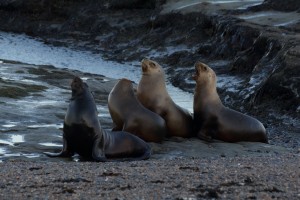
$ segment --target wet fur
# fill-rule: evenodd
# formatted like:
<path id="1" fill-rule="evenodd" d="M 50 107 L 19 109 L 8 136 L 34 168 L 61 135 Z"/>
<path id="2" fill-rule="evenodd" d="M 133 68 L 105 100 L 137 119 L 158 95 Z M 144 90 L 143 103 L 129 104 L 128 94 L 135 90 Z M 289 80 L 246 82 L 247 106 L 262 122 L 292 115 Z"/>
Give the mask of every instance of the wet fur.
<path id="1" fill-rule="evenodd" d="M 137 95 L 138 99 L 145 107 L 154 112 L 158 114 L 166 121 L 167 131 L 168 136 L 173 136 L 189 138 L 187 137 L 193 137 L 192 124 L 193 121 L 191 113 L 177 105 L 174 102 L 169 95 L 166 88 L 164 72 L 162 68 L 159 64 L 154 61 L 145 58 L 142 62 L 142 67 L 143 75 L 139 83 L 137 91 Z"/>
<path id="2" fill-rule="evenodd" d="M 267 143 L 268 141 L 266 131 L 262 123 L 256 119 L 226 107 L 223 105 L 216 90 L 216 76 L 213 70 L 206 65 L 198 61 L 195 65 L 195 72 L 194 79 L 196 82 L 196 86 L 194 94 L 194 130 L 199 138 L 204 140 L 211 141 L 215 139 L 221 140 L 227 142 L 237 142 L 241 141 L 262 142 Z"/>
<path id="3" fill-rule="evenodd" d="M 96 105 L 93 96 L 89 90 L 87 84 L 83 83 L 79 77 L 75 77 L 71 85 L 72 92 L 72 96 L 64 122 L 63 135 L 63 150 L 59 153 L 52 153 L 46 152 L 45 154 L 51 157 L 70 157 L 77 153 L 86 159 L 92 159 L 96 161 L 124 161 L 149 159 L 151 153 L 151 149 L 149 145 L 139 138 L 129 133 L 121 131 L 113 133 L 102 129 L 98 119 Z"/>
<path id="4" fill-rule="evenodd" d="M 133 87 L 131 81 L 126 79 L 121 79 L 114 87 L 110 93 L 108 99 L 108 105 L 111 116 L 115 126 L 113 131 L 120 130 L 129 132 L 135 135 L 148 142 L 152 142 L 161 143 L 166 135 L 166 125 L 164 119 L 157 114 L 151 111 L 146 108 L 139 102 L 134 93 Z"/>

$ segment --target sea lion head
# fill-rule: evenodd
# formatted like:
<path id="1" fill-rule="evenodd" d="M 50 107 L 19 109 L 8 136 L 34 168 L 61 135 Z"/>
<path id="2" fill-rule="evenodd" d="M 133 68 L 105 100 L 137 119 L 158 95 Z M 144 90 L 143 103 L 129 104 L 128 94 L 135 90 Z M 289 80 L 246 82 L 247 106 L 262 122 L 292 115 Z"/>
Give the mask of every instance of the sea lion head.
<path id="1" fill-rule="evenodd" d="M 196 82 L 198 84 L 204 84 L 211 83 L 215 84 L 216 80 L 216 75 L 214 71 L 207 65 L 199 61 L 195 63 L 195 69 L 196 73 L 194 74 L 193 78 Z"/>
<path id="2" fill-rule="evenodd" d="M 114 88 L 114 89 L 118 88 L 118 90 L 124 92 L 125 94 L 128 93 L 132 93 L 134 92 L 133 85 L 132 86 L 133 81 L 130 80 L 125 78 L 121 78 L 123 79 L 120 79 Z"/>
<path id="3" fill-rule="evenodd" d="M 163 71 L 161 66 L 156 62 L 152 60 L 146 58 L 142 60 L 141 63 L 143 74 L 144 75 L 161 74 L 162 76 L 164 72 Z"/>
<path id="4" fill-rule="evenodd" d="M 83 93 L 84 89 L 84 87 L 88 87 L 87 86 L 79 77 L 75 77 L 71 83 L 72 97 L 78 96 Z"/>

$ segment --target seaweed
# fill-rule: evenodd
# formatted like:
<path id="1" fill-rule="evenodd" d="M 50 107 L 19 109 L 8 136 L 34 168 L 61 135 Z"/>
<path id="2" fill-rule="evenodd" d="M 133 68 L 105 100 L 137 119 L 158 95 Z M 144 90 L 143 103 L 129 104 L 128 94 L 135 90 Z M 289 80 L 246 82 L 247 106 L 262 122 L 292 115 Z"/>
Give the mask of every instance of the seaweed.
<path id="1" fill-rule="evenodd" d="M 14 86 L 8 86 L 10 85 L 0 87 L 0 97 L 4 97 L 16 99 L 28 96 L 31 94 L 29 93 L 35 93 L 39 92 L 44 91 L 49 88 L 45 87 L 47 86 L 35 85 L 17 84 Z"/>

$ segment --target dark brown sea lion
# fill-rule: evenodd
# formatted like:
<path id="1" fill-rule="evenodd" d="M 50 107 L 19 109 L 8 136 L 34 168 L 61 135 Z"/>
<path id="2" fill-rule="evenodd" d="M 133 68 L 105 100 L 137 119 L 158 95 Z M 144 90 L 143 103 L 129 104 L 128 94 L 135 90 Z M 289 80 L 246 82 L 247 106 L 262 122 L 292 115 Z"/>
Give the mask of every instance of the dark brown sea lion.
<path id="1" fill-rule="evenodd" d="M 151 154 L 151 149 L 149 145 L 141 139 L 129 133 L 121 131 L 112 132 L 102 129 L 97 116 L 97 110 L 93 96 L 89 90 L 88 85 L 84 83 L 79 77 L 75 77 L 71 83 L 72 97 L 65 117 L 63 131 L 63 150 L 59 153 L 45 153 L 49 156 L 54 157 L 70 157 L 77 153 L 81 156 L 87 159 L 91 159 L 97 161 L 109 161 L 116 160 L 114 161 L 137 160 L 148 159 Z"/>
<path id="2" fill-rule="evenodd" d="M 198 61 L 195 65 L 196 72 L 193 78 L 196 82 L 196 86 L 194 94 L 194 124 L 195 130 L 199 138 L 209 141 L 212 139 L 216 139 L 228 142 L 250 141 L 253 142 L 262 142 L 267 143 L 268 141 L 266 131 L 262 123 L 256 119 L 226 107 L 222 103 L 216 89 L 216 80 L 217 78 L 215 72 L 210 67 Z"/>
<path id="3" fill-rule="evenodd" d="M 137 91 L 137 95 L 138 99 L 145 107 L 154 112 L 158 114 L 166 121 L 167 131 L 168 136 L 172 136 L 183 137 L 188 138 L 193 136 L 192 127 L 192 123 L 193 121 L 191 113 L 175 104 L 169 95 L 166 88 L 165 79 L 165 75 L 163 70 L 161 66 L 156 62 L 148 59 L 144 59 L 141 64 L 142 66 L 142 77 L 138 85 Z"/>
<path id="4" fill-rule="evenodd" d="M 114 123 L 116 125 L 113 131 L 120 130 L 129 132 L 135 135 L 148 142 L 155 142 L 159 143 L 162 142 L 166 134 L 166 127 L 164 119 L 157 114 L 149 110 L 142 105 L 135 96 L 133 86 L 131 81 L 127 79 L 121 79 L 114 87 L 110 93 L 108 99 L 108 105 L 111 116 Z"/>

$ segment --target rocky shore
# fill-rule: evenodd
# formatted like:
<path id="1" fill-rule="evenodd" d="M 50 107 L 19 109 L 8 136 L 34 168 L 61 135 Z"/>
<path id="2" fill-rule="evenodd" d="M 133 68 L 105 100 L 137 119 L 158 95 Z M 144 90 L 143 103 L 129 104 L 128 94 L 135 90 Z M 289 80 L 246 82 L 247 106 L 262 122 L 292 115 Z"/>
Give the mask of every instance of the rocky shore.
<path id="1" fill-rule="evenodd" d="M 112 123 L 107 108 L 107 96 L 116 81 L 108 77 L 66 69 L 59 69 L 52 66 L 40 66 L 5 60 L 0 57 L 0 103 L 1 109 L 0 120 L 0 195 L 1 199 L 100 199 L 277 199 L 296 199 L 300 197 L 300 164 L 299 70 L 300 63 L 299 12 L 300 6 L 298 0 L 290 0 L 284 5 L 278 0 L 258 1 L 257 5 L 241 4 L 216 4 L 204 2 L 188 6 L 193 1 L 186 1 L 183 6 L 181 1 L 121 1 L 79 1 L 71 0 L 65 1 L 8 0 L 0 2 L 0 30 L 8 32 L 23 33 L 40 38 L 45 44 L 68 47 L 101 54 L 107 59 L 122 63 L 137 62 L 146 56 L 157 60 L 165 69 L 172 84 L 192 93 L 195 85 L 190 78 L 193 73 L 193 64 L 198 60 L 208 63 L 216 72 L 219 78 L 218 91 L 225 105 L 258 118 L 267 128 L 270 144 L 252 143 L 239 143 L 233 144 L 220 142 L 208 143 L 195 139 L 170 138 L 162 144 L 152 144 L 153 154 L 150 160 L 137 162 L 111 163 L 76 162 L 81 161 L 78 156 L 70 160 L 58 159 L 50 159 L 43 155 L 43 151 L 58 151 L 62 145 L 61 129 L 64 116 L 70 95 L 69 82 L 75 75 L 82 77 L 89 85 L 95 96 L 99 113 L 99 119 L 104 128 L 111 129 Z M 237 84 L 227 80 L 232 80 L 240 80 Z"/>
<path id="2" fill-rule="evenodd" d="M 100 198 L 111 199 L 187 199 L 204 199 L 219 198 L 224 199 L 247 198 L 298 198 L 300 194 L 298 189 L 300 172 L 298 164 L 300 160 L 299 149 L 289 142 L 288 134 L 278 138 L 270 138 L 271 144 L 243 142 L 233 144 L 216 141 L 212 143 L 207 143 L 195 138 L 187 139 L 171 138 L 160 144 L 151 143 L 153 156 L 149 160 L 137 162 L 105 163 L 86 162 L 77 156 L 71 159 L 49 158 L 42 154 L 46 151 L 60 151 L 62 142 L 61 129 L 63 120 L 70 94 L 69 83 L 74 76 L 80 76 L 88 83 L 95 97 L 99 113 L 99 119 L 102 126 L 108 129 L 112 128 L 112 122 L 107 109 L 107 95 L 116 82 L 116 80 L 101 76 L 67 69 L 58 69 L 52 66 L 37 66 L 2 60 L 0 65 L 2 74 L 7 78 L 0 78 L 0 102 L 2 110 L 0 114 L 2 120 L 0 125 L 1 129 L 0 148 L 5 151 L 0 154 L 1 159 L 0 166 L 1 175 L 0 183 L 1 199 L 18 199 L 22 198 L 39 199 L 96 199 Z M 8 142 L 13 135 L 22 137 L 23 141 Z"/>

